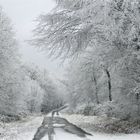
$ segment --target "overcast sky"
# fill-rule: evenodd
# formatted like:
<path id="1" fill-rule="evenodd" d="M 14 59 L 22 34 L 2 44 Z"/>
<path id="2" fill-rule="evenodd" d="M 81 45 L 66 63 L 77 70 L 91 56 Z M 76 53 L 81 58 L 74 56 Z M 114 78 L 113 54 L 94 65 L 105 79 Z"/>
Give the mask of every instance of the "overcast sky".
<path id="1" fill-rule="evenodd" d="M 34 19 L 40 15 L 38 14 L 46 13 L 50 12 L 53 8 L 55 5 L 54 1 L 52 0 L 0 0 L 0 4 L 5 12 L 11 19 L 17 34 L 16 34 L 19 41 L 20 51 L 22 53 L 22 57 L 25 62 L 32 62 L 40 66 L 41 67 L 45 67 L 53 74 L 57 77 L 63 76 L 62 75 L 63 71 L 63 67 L 61 66 L 60 68 L 59 65 L 60 65 L 58 60 L 53 61 L 53 62 L 46 57 L 43 53 L 39 52 L 33 47 L 28 45 L 25 41 L 30 39 L 32 34 L 31 32 L 35 25 Z"/>

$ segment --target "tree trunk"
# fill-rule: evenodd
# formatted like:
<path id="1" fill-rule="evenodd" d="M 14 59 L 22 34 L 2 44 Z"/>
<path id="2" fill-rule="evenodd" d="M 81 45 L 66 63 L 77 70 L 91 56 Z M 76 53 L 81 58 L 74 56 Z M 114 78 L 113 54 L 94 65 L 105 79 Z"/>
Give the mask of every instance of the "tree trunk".
<path id="1" fill-rule="evenodd" d="M 98 92 L 97 81 L 93 73 L 93 79 L 95 86 L 95 95 L 97 104 L 101 103 L 99 101 Z"/>
<path id="2" fill-rule="evenodd" d="M 139 117 L 140 113 L 140 107 L 139 96 L 140 94 L 138 93 L 137 92 L 136 97 L 137 109 L 137 114 Z"/>
<path id="3" fill-rule="evenodd" d="M 112 101 L 112 97 L 111 88 L 112 88 L 111 83 L 111 77 L 109 72 L 108 69 L 105 69 L 105 71 L 107 75 L 108 79 L 108 83 L 109 95 L 109 101 Z"/>

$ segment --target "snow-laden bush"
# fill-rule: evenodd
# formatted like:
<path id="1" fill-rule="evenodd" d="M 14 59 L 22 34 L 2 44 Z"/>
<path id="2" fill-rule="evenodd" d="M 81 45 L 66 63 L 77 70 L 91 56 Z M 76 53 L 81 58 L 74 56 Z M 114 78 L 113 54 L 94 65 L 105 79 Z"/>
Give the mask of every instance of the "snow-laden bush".
<path id="1" fill-rule="evenodd" d="M 87 104 L 79 105 L 74 109 L 73 110 L 71 109 L 70 108 L 69 113 L 72 112 L 70 113 L 82 114 L 86 116 L 102 116 L 118 118 L 122 120 L 128 120 L 134 118 L 136 118 L 137 114 L 137 106 L 135 106 L 129 103 L 129 104 L 124 103 L 112 102 L 106 102 L 103 104 Z"/>
<path id="2" fill-rule="evenodd" d="M 0 115 L 0 122 L 7 123 L 8 123 L 12 121 L 17 121 L 21 119 L 22 118 L 18 115 Z"/>

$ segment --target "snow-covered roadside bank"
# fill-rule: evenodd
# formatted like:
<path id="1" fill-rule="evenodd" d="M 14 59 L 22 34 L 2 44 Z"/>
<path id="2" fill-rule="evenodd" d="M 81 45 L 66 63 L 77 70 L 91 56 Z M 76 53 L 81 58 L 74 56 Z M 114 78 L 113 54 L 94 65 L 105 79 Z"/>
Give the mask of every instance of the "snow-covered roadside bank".
<path id="1" fill-rule="evenodd" d="M 4 124 L 2 128 L 1 127 L 1 131 L 0 140 L 32 140 L 33 137 L 37 129 L 40 125 L 42 121 L 43 117 L 44 116 L 31 116 L 33 117 L 29 117 L 23 120 L 15 122 Z"/>
<path id="2" fill-rule="evenodd" d="M 88 116 L 80 115 L 74 114 L 76 115 L 62 115 L 71 122 L 72 122 L 77 125 L 90 132 L 98 132 L 110 134 L 132 134 L 137 133 L 135 134 L 139 133 L 140 135 L 140 120 L 132 120 L 130 121 L 117 119 L 115 118 L 111 118 L 103 116 Z"/>
<path id="3" fill-rule="evenodd" d="M 29 117 L 28 119 L 17 122 L 10 123 L 5 125 L 1 132 L 2 134 L 0 136 L 0 140 L 32 140 L 33 137 L 37 129 L 40 125 L 42 121 L 43 117 L 41 116 L 32 116 L 34 117 Z M 90 140 L 125 140 L 130 140 L 134 139 L 135 140 L 139 140 L 140 138 L 140 134 L 133 134 L 113 135 L 105 134 L 94 132 L 92 132 L 93 136 L 94 137 L 90 137 Z M 90 122 L 95 121 L 96 117 L 90 118 L 92 117 L 85 117 L 78 115 L 65 115 L 63 116 L 69 120 L 70 120 L 74 123 L 80 123 L 82 120 L 83 122 L 88 120 Z M 67 135 L 60 130 L 57 130 L 55 140 L 79 140 L 75 136 L 67 137 Z M 47 140 L 47 137 L 46 137 L 41 140 Z M 89 125 L 85 126 L 88 127 L 88 126 Z"/>

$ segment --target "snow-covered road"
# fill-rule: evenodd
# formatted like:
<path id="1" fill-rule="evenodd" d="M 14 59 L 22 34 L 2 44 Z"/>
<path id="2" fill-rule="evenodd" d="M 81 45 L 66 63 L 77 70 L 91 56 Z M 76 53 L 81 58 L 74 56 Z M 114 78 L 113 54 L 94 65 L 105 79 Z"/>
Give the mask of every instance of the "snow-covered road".
<path id="1" fill-rule="evenodd" d="M 41 116 L 33 116 L 28 118 L 28 122 L 27 119 L 18 122 L 14 122 L 9 124 L 5 124 L 5 126 L 1 127 L 0 130 L 1 135 L 0 136 L 0 140 L 32 140 L 33 137 L 37 129 L 40 125 L 43 119 L 43 117 Z M 93 133 L 93 137 L 88 138 L 91 140 L 140 140 L 140 134 L 118 135 L 114 135 L 104 134 L 92 132 Z M 81 139 L 71 134 L 67 135 L 66 133 L 59 129 L 56 130 L 55 140 L 81 140 Z M 47 140 L 47 136 L 42 139 L 43 140 Z"/>

